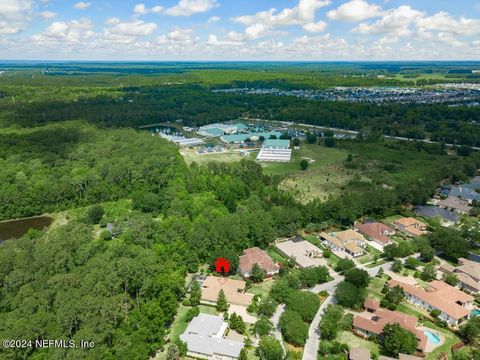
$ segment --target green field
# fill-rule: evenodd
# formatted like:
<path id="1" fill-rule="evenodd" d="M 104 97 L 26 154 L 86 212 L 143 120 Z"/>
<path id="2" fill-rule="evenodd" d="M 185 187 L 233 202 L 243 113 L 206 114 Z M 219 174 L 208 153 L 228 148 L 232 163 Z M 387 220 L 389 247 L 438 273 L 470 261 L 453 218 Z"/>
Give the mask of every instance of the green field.
<path id="1" fill-rule="evenodd" d="M 256 159 L 252 154 L 248 157 L 243 157 L 239 151 L 228 151 L 220 153 L 215 153 L 197 154 L 195 149 L 182 149 L 180 152 L 184 158 L 186 163 L 189 164 L 195 162 L 202 165 L 205 165 L 211 162 L 227 163 L 232 162 L 239 161 L 243 158 Z"/>
<path id="2" fill-rule="evenodd" d="M 306 203 L 315 198 L 326 200 L 331 195 L 338 194 L 346 183 L 353 178 L 357 172 L 353 170 L 349 170 L 343 167 L 342 161 L 348 157 L 345 151 L 334 148 L 329 148 L 319 145 L 302 143 L 300 150 L 294 150 L 291 163 L 284 163 L 264 164 L 264 173 L 274 175 L 285 175 L 287 176 L 280 186 L 281 189 L 291 191 L 299 201 Z M 305 171 L 300 170 L 300 163 L 303 158 L 310 161 L 309 168 Z"/>

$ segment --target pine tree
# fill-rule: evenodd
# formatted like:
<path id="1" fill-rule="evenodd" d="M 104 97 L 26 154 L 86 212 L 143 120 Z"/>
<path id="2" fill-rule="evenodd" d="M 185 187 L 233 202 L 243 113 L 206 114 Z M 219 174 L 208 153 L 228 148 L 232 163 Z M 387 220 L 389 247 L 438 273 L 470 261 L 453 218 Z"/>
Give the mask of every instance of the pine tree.
<path id="1" fill-rule="evenodd" d="M 218 295 L 217 302 L 217 309 L 219 312 L 223 312 L 228 310 L 228 303 L 224 292 L 223 289 L 221 289 Z"/>

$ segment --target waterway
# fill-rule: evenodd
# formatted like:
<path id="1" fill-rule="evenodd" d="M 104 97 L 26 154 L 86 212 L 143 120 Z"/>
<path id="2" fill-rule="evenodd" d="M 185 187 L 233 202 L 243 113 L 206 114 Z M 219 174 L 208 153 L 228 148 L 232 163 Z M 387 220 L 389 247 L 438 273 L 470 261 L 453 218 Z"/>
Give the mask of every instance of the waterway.
<path id="1" fill-rule="evenodd" d="M 0 222 L 0 242 L 7 240 L 20 238 L 27 233 L 29 229 L 41 230 L 51 225 L 53 218 L 46 216 L 38 216 L 40 217 L 25 218 L 23 219 L 11 220 Z"/>

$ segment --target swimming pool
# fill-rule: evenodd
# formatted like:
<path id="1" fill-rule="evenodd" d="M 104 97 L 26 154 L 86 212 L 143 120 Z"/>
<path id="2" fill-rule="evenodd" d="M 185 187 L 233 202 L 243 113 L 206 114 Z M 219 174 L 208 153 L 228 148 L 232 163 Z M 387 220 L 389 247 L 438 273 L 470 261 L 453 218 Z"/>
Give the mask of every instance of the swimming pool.
<path id="1" fill-rule="evenodd" d="M 424 330 L 424 333 L 427 337 L 429 342 L 430 342 L 435 345 L 438 345 L 441 341 L 440 337 L 435 333 L 428 330 Z"/>
<path id="2" fill-rule="evenodd" d="M 474 309 L 471 314 L 476 317 L 476 316 L 480 316 L 480 309 Z"/>

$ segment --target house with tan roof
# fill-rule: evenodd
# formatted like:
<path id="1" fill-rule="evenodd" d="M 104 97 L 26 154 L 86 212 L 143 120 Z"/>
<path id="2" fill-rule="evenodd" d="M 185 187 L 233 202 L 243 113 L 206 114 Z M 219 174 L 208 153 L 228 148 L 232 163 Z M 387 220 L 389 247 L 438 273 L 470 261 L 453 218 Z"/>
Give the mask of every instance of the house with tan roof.
<path id="1" fill-rule="evenodd" d="M 411 237 L 417 237 L 425 234 L 427 229 L 427 224 L 424 223 L 412 217 L 406 218 L 401 218 L 393 222 L 393 226 L 398 230 Z"/>
<path id="2" fill-rule="evenodd" d="M 364 236 L 358 232 L 351 229 L 343 231 L 330 234 L 323 232 L 319 235 L 323 245 L 329 248 L 334 251 L 344 252 L 354 257 L 357 257 L 363 255 L 366 244 L 366 240 Z"/>
<path id="3" fill-rule="evenodd" d="M 387 236 L 391 236 L 395 234 L 395 230 L 381 223 L 377 222 L 370 222 L 372 223 L 356 224 L 354 229 L 362 234 L 367 238 L 371 240 L 382 246 L 382 247 L 391 243 L 391 239 Z"/>
<path id="4" fill-rule="evenodd" d="M 283 255 L 289 258 L 294 258 L 297 265 L 301 268 L 306 268 L 314 266 L 323 266 L 327 265 L 327 261 L 323 258 L 323 254 L 321 249 L 307 241 L 301 238 L 297 237 L 285 241 L 281 241 L 275 244 L 276 249 Z"/>
<path id="5" fill-rule="evenodd" d="M 448 264 L 443 264 L 439 266 L 439 271 L 445 273 L 452 273 L 456 275 L 459 282 L 458 286 L 463 290 L 471 293 L 476 294 L 480 293 L 480 263 L 466 259 L 460 257 L 459 262 L 458 268 Z"/>
<path id="6" fill-rule="evenodd" d="M 413 304 L 430 312 L 433 310 L 439 310 L 440 314 L 439 318 L 453 327 L 468 319 L 473 308 L 473 297 L 449 285 L 442 281 L 435 280 L 430 282 L 427 289 L 394 280 L 389 280 L 388 285 L 392 288 L 399 285 L 404 291 L 406 299 Z"/>
<path id="7" fill-rule="evenodd" d="M 378 308 L 372 313 L 371 302 L 368 298 L 365 302 L 364 307 L 367 312 L 356 315 L 353 321 L 353 326 L 355 333 L 356 333 L 367 338 L 374 335 L 381 339 L 383 330 L 386 325 L 395 323 L 414 334 L 417 338 L 418 342 L 418 351 L 425 352 L 427 347 L 428 339 L 427 337 L 417 326 L 418 319 L 416 317 L 399 312 Z"/>
<path id="8" fill-rule="evenodd" d="M 461 199 L 457 197 L 450 196 L 445 199 L 439 200 L 436 205 L 442 208 L 454 211 L 460 214 L 468 214 L 473 207 L 470 205 L 468 201 Z"/>
<path id="9" fill-rule="evenodd" d="M 244 250 L 244 254 L 239 257 L 239 272 L 243 277 L 248 278 L 250 277 L 252 268 L 256 264 L 263 270 L 264 270 L 267 277 L 271 277 L 276 274 L 278 274 L 280 269 L 278 265 L 274 263 L 270 256 L 263 250 L 257 247 Z"/>
<path id="10" fill-rule="evenodd" d="M 203 281 L 202 290 L 201 301 L 210 304 L 216 304 L 220 290 L 224 291 L 227 301 L 231 304 L 241 305 L 246 306 L 250 305 L 253 299 L 253 294 L 244 293 L 246 285 L 245 281 L 213 276 L 209 276 Z"/>

